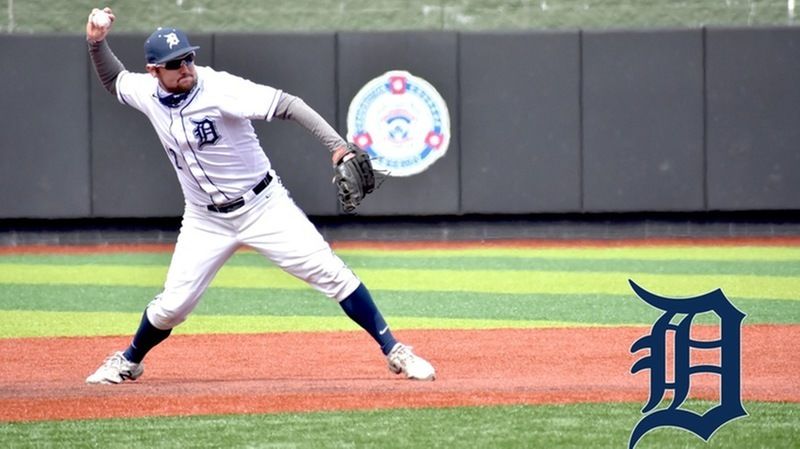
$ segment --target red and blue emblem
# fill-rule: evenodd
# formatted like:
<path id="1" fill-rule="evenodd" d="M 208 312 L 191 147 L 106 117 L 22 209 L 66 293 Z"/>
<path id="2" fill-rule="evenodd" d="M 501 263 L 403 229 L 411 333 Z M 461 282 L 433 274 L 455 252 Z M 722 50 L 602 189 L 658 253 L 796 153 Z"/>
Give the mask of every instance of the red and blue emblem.
<path id="1" fill-rule="evenodd" d="M 373 164 L 377 169 L 386 171 L 392 176 L 410 176 L 424 171 L 447 152 L 450 136 L 450 120 L 446 103 L 435 88 L 426 81 L 405 71 L 390 71 L 368 82 L 353 98 L 348 111 L 348 139 L 369 153 L 373 158 Z"/>

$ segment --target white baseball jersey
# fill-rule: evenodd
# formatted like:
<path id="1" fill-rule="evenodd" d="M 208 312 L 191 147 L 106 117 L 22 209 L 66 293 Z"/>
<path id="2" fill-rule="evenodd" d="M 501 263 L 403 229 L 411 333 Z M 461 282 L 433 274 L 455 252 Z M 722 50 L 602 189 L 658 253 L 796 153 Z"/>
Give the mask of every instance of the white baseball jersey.
<path id="1" fill-rule="evenodd" d="M 161 90 L 157 79 L 146 73 L 121 72 L 115 81 L 118 100 L 143 112 L 150 120 L 177 174 L 186 202 L 196 205 L 223 204 L 241 196 L 264 178 L 271 166 L 261 147 L 250 120 L 255 119 L 271 121 L 283 91 L 207 67 L 196 66 L 197 84 L 187 97 L 178 107 L 170 108 L 159 101 L 159 95 L 168 95 Z"/>

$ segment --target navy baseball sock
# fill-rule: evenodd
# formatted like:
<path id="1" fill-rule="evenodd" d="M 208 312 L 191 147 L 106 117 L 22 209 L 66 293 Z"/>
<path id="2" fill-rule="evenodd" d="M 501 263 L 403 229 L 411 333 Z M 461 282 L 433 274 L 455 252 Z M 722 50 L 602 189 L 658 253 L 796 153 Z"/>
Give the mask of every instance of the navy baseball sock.
<path id="1" fill-rule="evenodd" d="M 128 361 L 135 363 L 140 363 L 149 351 L 169 336 L 172 329 L 164 330 L 159 329 L 153 326 L 150 322 L 145 311 L 138 329 L 130 345 L 123 354 Z"/>
<path id="2" fill-rule="evenodd" d="M 370 334 L 379 344 L 383 353 L 388 354 L 397 342 L 389 329 L 388 325 L 374 303 L 372 298 L 369 292 L 362 282 L 357 289 L 340 303 L 341 307 L 348 316 Z"/>

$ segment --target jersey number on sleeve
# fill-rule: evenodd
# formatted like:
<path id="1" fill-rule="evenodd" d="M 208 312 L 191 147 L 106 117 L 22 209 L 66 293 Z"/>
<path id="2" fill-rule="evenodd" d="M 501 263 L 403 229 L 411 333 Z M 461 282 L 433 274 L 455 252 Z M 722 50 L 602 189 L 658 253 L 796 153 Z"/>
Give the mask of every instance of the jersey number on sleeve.
<path id="1" fill-rule="evenodd" d="M 172 155 L 174 162 L 175 165 L 177 169 L 181 170 L 182 168 L 178 160 L 178 156 L 176 152 L 172 149 L 171 148 L 167 148 L 171 155 Z"/>

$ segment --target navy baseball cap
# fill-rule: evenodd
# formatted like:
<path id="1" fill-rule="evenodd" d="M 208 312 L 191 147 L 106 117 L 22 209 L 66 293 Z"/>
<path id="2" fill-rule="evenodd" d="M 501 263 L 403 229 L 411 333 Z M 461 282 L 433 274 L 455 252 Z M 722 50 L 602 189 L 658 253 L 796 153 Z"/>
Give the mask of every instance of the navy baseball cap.
<path id="1" fill-rule="evenodd" d="M 147 63 L 152 64 L 161 64 L 171 60 L 176 59 L 200 48 L 201 47 L 191 45 L 186 34 L 177 28 L 166 27 L 164 28 L 159 28 L 149 36 L 145 42 L 144 47 L 145 55 Z"/>

